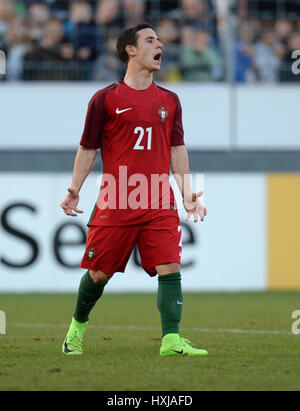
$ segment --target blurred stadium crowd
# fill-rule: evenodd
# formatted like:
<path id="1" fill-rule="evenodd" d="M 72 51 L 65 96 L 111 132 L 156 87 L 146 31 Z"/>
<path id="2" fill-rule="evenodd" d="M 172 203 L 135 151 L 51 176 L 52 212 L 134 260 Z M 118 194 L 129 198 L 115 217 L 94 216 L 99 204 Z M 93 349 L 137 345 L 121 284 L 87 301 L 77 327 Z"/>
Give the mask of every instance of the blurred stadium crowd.
<path id="1" fill-rule="evenodd" d="M 231 2 L 231 9 L 229 0 L 58 0 L 0 0 L 0 49 L 6 53 L 7 75 L 1 80 L 10 81 L 60 80 L 101 81 L 114 81 L 122 75 L 124 68 L 115 55 L 116 39 L 122 28 L 131 26 L 144 21 L 153 23 L 164 46 L 164 56 L 161 71 L 157 74 L 156 81 L 188 81 L 207 82 L 228 80 L 228 71 L 231 70 L 235 81 L 243 83 L 252 82 L 279 82 L 300 81 L 300 76 L 293 75 L 291 71 L 293 50 L 300 50 L 300 0 L 282 0 L 266 1 L 240 0 Z"/>

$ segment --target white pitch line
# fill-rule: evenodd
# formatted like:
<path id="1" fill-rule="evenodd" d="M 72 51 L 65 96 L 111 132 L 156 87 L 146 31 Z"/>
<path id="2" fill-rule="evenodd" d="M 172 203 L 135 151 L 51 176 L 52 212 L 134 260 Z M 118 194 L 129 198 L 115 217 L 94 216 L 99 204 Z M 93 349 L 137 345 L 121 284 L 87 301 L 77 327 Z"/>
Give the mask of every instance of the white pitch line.
<path id="1" fill-rule="evenodd" d="M 280 335 L 293 335 L 291 331 L 267 330 L 238 329 L 233 329 L 213 328 L 215 329 L 207 328 L 189 327 L 187 328 L 183 327 L 180 329 L 187 331 L 194 331 L 208 333 L 222 333 L 245 334 Z M 88 328 L 119 330 L 159 330 L 161 327 L 147 327 L 131 325 L 124 326 L 118 325 L 89 325 Z M 58 324 L 60 325 L 38 323 L 32 324 L 28 323 L 11 323 L 10 325 L 15 327 L 34 328 L 44 328 L 48 327 L 55 328 L 67 328 L 69 324 Z"/>

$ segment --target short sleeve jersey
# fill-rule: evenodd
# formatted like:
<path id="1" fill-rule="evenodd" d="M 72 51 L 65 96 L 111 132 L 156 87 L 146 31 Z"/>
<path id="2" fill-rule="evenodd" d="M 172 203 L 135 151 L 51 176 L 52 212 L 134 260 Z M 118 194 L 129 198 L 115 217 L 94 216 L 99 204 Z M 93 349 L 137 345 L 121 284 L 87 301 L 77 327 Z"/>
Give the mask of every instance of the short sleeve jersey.
<path id="1" fill-rule="evenodd" d="M 176 213 L 174 195 L 169 183 L 169 175 L 172 146 L 184 145 L 181 104 L 176 94 L 153 83 L 145 90 L 135 90 L 121 81 L 98 91 L 89 102 L 84 129 L 81 139 L 80 144 L 89 148 L 101 150 L 101 156 L 104 164 L 102 181 L 97 203 L 92 214 L 89 225 L 98 226 L 115 226 L 130 225 L 148 221 L 158 216 Z"/>

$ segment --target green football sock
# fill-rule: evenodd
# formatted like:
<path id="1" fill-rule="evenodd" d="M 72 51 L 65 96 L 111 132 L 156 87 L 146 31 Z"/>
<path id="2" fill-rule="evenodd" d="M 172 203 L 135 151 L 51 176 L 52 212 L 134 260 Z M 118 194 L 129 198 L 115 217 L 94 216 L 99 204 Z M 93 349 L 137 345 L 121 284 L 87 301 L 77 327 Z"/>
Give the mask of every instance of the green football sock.
<path id="1" fill-rule="evenodd" d="M 157 306 L 159 311 L 161 315 L 162 335 L 163 336 L 169 333 L 179 333 L 179 324 L 181 320 L 182 310 L 182 303 L 183 301 L 181 283 L 181 276 L 179 272 L 159 276 L 158 279 Z"/>
<path id="2" fill-rule="evenodd" d="M 82 278 L 79 287 L 77 301 L 75 311 L 73 317 L 79 322 L 84 322 L 88 321 L 89 314 L 99 298 L 100 298 L 103 292 L 103 291 L 106 284 L 96 285 L 90 275 L 90 271 L 87 271 Z"/>

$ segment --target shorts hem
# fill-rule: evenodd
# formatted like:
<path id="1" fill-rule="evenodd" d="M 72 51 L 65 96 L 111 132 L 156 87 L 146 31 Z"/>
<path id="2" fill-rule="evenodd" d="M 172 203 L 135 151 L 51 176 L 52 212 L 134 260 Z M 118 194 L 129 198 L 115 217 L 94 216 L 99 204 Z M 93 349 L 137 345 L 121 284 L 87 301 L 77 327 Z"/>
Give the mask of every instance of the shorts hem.
<path id="1" fill-rule="evenodd" d="M 109 275 L 113 275 L 118 272 L 123 273 L 125 272 L 125 269 L 118 270 L 114 270 L 106 269 L 103 267 L 96 266 L 87 264 L 81 264 L 80 267 L 81 268 L 94 271 L 101 271 L 106 274 Z"/>
<path id="2" fill-rule="evenodd" d="M 166 261 L 164 258 L 164 260 L 157 262 L 150 267 L 146 267 L 142 266 L 145 272 L 149 275 L 153 277 L 157 275 L 158 274 L 155 268 L 155 266 L 159 265 L 175 263 L 177 264 L 181 264 L 181 259 L 178 260 L 180 261 L 174 261 L 174 259 L 171 260 L 173 261 Z"/>

